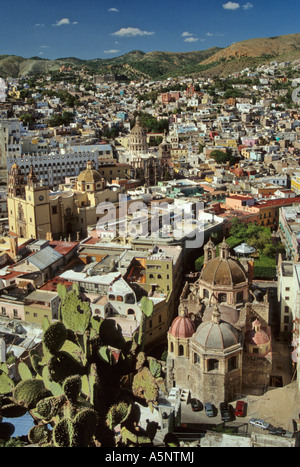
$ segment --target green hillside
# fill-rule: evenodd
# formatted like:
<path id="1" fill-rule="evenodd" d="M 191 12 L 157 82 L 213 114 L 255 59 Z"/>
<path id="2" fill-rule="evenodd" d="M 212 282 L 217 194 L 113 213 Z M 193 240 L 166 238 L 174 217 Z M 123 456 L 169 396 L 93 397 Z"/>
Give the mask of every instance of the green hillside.
<path id="1" fill-rule="evenodd" d="M 226 76 L 247 67 L 254 67 L 261 64 L 268 63 L 273 60 L 283 61 L 300 59 L 300 34 L 292 34 L 290 35 L 258 39 L 251 39 L 233 44 L 223 49 L 215 47 L 207 50 L 182 53 L 176 53 L 155 51 L 148 53 L 136 50 L 115 58 L 86 60 L 70 57 L 53 60 L 43 59 L 39 57 L 25 58 L 18 56 L 12 56 L 4 55 L 0 56 L 0 78 L 27 76 L 31 74 L 42 74 L 60 69 L 62 65 L 69 66 L 78 69 L 84 68 L 93 74 L 101 74 L 110 73 L 126 76 L 130 79 L 163 79 L 170 77 L 193 75 L 199 74 L 209 76 Z"/>

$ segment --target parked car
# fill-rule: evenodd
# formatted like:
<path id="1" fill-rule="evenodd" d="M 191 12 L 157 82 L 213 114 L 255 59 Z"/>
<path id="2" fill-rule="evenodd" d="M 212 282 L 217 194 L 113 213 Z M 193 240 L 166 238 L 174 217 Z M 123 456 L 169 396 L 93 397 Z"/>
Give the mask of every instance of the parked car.
<path id="1" fill-rule="evenodd" d="M 249 422 L 249 424 L 256 427 L 261 428 L 264 430 L 266 430 L 270 427 L 270 423 L 264 421 L 264 420 L 253 418 L 251 418 Z"/>
<path id="2" fill-rule="evenodd" d="M 191 400 L 191 404 L 192 410 L 196 412 L 201 410 L 203 409 L 203 405 L 198 399 L 192 398 Z"/>
<path id="3" fill-rule="evenodd" d="M 238 417 L 244 417 L 246 413 L 247 404 L 243 401 L 237 401 L 235 409 L 235 416 Z"/>
<path id="4" fill-rule="evenodd" d="M 205 403 L 205 412 L 208 417 L 214 417 L 215 414 L 214 411 L 213 407 L 211 403 Z"/>
<path id="5" fill-rule="evenodd" d="M 273 435 L 282 436 L 284 436 L 286 434 L 286 430 L 285 430 L 281 427 L 270 427 L 269 429 L 269 433 Z"/>
<path id="6" fill-rule="evenodd" d="M 228 404 L 224 402 L 223 402 L 221 403 L 220 404 L 220 408 L 221 420 L 225 422 L 231 420 L 230 410 Z"/>

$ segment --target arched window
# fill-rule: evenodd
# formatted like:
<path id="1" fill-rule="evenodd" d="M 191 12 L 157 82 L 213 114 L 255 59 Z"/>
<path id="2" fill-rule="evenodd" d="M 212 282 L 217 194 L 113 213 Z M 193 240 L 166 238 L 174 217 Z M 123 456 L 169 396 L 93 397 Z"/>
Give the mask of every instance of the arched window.
<path id="1" fill-rule="evenodd" d="M 170 352 L 173 353 L 174 353 L 174 346 L 173 342 L 171 342 L 170 347 Z"/>
<path id="2" fill-rule="evenodd" d="M 184 349 L 183 345 L 179 345 L 179 356 L 184 356 Z"/>
<path id="3" fill-rule="evenodd" d="M 128 309 L 127 312 L 128 317 L 130 315 L 135 315 L 135 313 L 133 309 Z"/>

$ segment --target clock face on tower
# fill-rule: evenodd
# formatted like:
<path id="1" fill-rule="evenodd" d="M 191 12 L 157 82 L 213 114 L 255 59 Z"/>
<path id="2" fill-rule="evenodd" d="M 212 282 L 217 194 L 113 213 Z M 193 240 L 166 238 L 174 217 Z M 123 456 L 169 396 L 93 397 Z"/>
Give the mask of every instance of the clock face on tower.
<path id="1" fill-rule="evenodd" d="M 39 197 L 39 201 L 43 201 L 44 200 L 44 196 L 42 195 L 40 196 Z"/>

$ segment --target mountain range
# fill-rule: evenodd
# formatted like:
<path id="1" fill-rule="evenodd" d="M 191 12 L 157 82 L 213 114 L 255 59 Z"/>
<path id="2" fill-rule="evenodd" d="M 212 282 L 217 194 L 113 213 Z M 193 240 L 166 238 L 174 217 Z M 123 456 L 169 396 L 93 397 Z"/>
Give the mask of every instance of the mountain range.
<path id="1" fill-rule="evenodd" d="M 119 57 L 108 59 L 102 59 L 84 60 L 73 57 L 51 60 L 38 57 L 26 58 L 13 55 L 0 55 L 0 77 L 4 78 L 11 77 L 15 78 L 32 74 L 44 74 L 50 71 L 57 71 L 63 66 L 75 68 L 84 68 L 96 74 L 107 74 L 126 75 L 130 79 L 150 79 L 154 80 L 187 75 L 216 76 L 224 77 L 247 67 L 251 68 L 274 61 L 292 61 L 300 59 L 300 33 L 288 35 L 266 38 L 251 39 L 234 43 L 225 48 L 214 47 L 206 50 L 180 53 L 154 51 L 147 53 L 137 50 L 128 53 Z"/>

